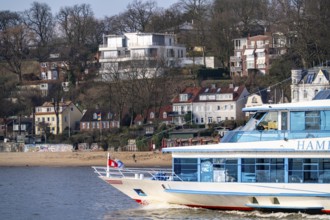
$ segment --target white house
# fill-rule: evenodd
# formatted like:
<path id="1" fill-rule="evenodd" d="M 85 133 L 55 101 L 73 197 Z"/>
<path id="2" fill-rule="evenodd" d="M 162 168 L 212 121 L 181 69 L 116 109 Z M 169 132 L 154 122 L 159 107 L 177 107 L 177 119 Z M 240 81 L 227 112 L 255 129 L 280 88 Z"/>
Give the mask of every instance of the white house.
<path id="1" fill-rule="evenodd" d="M 222 121 L 231 120 L 244 120 L 245 116 L 241 109 L 245 106 L 246 100 L 249 94 L 245 86 L 235 86 L 231 84 L 229 87 L 217 87 L 213 84 L 211 87 L 201 88 L 187 88 L 173 100 L 174 123 L 181 125 L 185 123 L 184 116 L 186 114 L 191 114 L 192 121 L 196 124 L 204 124 L 204 125 L 221 123 Z"/>
<path id="2" fill-rule="evenodd" d="M 330 68 L 322 67 L 315 67 L 307 71 L 299 69 L 300 70 L 292 70 L 291 73 L 292 78 L 291 91 L 291 97 L 292 101 L 290 102 L 295 102 L 308 101 L 312 100 L 319 91 L 330 89 L 329 72 Z"/>
<path id="3" fill-rule="evenodd" d="M 186 49 L 184 46 L 177 44 L 175 34 L 148 33 L 126 33 L 122 35 L 103 35 L 103 44 L 99 46 L 101 68 L 100 72 L 105 80 L 107 72 L 108 73 L 120 72 L 124 78 L 126 73 L 132 72 L 132 68 L 138 69 L 148 75 L 154 74 L 154 71 L 158 71 L 162 67 L 167 66 L 171 67 L 178 66 L 181 60 L 186 57 Z"/>
<path id="4" fill-rule="evenodd" d="M 245 105 L 247 98 L 249 94 L 245 86 L 235 86 L 232 84 L 227 87 L 216 87 L 214 84 L 210 87 L 202 88 L 199 94 L 197 99 L 193 103 L 193 119 L 196 124 L 204 124 L 206 125 L 214 123 L 221 123 L 222 121 L 233 120 L 244 120 L 245 117 L 242 109 Z"/>

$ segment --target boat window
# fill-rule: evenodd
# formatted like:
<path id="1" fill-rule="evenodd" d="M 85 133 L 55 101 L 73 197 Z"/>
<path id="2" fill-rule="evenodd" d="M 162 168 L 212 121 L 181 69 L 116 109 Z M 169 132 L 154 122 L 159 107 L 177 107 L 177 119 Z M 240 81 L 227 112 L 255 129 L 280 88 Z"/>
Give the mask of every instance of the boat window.
<path id="1" fill-rule="evenodd" d="M 310 159 L 300 159 L 296 158 L 298 159 L 289 159 L 289 171 L 288 169 L 289 175 L 289 182 L 295 183 L 296 182 L 304 183 L 302 182 L 310 183 L 314 183 L 321 182 L 321 180 L 319 176 L 320 171 L 323 171 L 320 173 L 324 173 L 324 170 L 320 170 L 320 165 L 323 161 L 323 159 L 316 159 L 318 158 Z M 323 180 L 327 178 L 323 178 L 322 177 L 322 182 Z"/>
<path id="2" fill-rule="evenodd" d="M 320 112 L 318 111 L 310 111 L 305 113 L 306 120 L 305 123 L 305 130 L 320 130 Z"/>
<path id="3" fill-rule="evenodd" d="M 291 129 L 292 131 L 307 130 L 320 130 L 321 126 L 321 124 L 320 111 L 308 111 L 306 112 L 291 112 L 290 115 L 290 121 Z"/>
<path id="4" fill-rule="evenodd" d="M 244 131 L 251 131 L 256 129 L 256 126 L 259 122 L 264 116 L 267 113 L 265 112 L 258 112 L 254 114 L 242 129 Z"/>
<path id="5" fill-rule="evenodd" d="M 257 130 L 277 130 L 278 112 L 268 112 L 260 121 L 257 126 Z"/>
<path id="6" fill-rule="evenodd" d="M 214 158 L 213 161 L 213 181 L 216 182 L 237 182 L 237 159 L 230 159 Z"/>
<path id="7" fill-rule="evenodd" d="M 241 181 L 244 182 L 256 182 L 255 164 L 255 159 L 250 159 L 250 158 L 248 159 L 242 159 L 241 170 Z"/>
<path id="8" fill-rule="evenodd" d="M 198 162 L 196 158 L 175 158 L 174 161 L 174 173 L 180 177 L 183 181 L 197 181 L 197 166 Z"/>
<path id="9" fill-rule="evenodd" d="M 271 159 L 271 163 L 270 170 L 271 168 L 270 175 L 270 182 L 284 182 L 284 159 L 282 158 L 273 158 L 275 159 Z"/>
<path id="10" fill-rule="evenodd" d="M 208 158 L 209 159 L 201 159 L 200 168 L 200 181 L 203 182 L 213 182 L 213 160 Z"/>
<path id="11" fill-rule="evenodd" d="M 321 125 L 320 130 L 330 130 L 330 111 L 321 111 L 320 114 Z"/>

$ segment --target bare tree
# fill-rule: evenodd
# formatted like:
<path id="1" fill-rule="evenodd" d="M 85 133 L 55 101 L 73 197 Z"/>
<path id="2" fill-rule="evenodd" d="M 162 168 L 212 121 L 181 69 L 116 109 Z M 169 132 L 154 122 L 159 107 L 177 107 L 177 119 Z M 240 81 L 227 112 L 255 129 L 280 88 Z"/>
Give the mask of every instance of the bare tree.
<path id="1" fill-rule="evenodd" d="M 96 30 L 101 26 L 94 17 L 94 14 L 90 6 L 86 4 L 82 4 L 80 5 L 75 5 L 72 7 L 66 7 L 61 9 L 57 16 L 57 19 L 66 46 L 69 50 L 65 57 L 68 61 L 71 73 L 73 75 L 77 78 L 77 74 L 79 74 L 83 72 L 87 65 L 87 61 L 92 59 L 97 51 L 99 42 L 101 38 L 95 34 L 100 32 Z"/>
<path id="2" fill-rule="evenodd" d="M 125 14 L 126 19 L 125 20 L 127 25 L 131 30 L 131 32 L 145 32 L 146 28 L 149 23 L 152 16 L 153 15 L 157 5 L 158 4 L 154 1 L 148 1 L 144 2 L 141 0 L 134 0 L 132 3 L 127 6 L 127 10 Z"/>
<path id="3" fill-rule="evenodd" d="M 17 75 L 20 83 L 22 82 L 22 63 L 24 59 L 28 56 L 29 51 L 28 47 L 31 37 L 29 32 L 25 25 L 22 22 L 21 16 L 17 13 L 6 11 L 1 11 L 0 14 L 0 58 L 6 61 L 7 65 L 6 66 L 7 70 Z"/>
<path id="4" fill-rule="evenodd" d="M 29 28 L 34 35 L 33 42 L 36 47 L 37 57 L 41 62 L 44 59 L 49 56 L 50 51 L 49 47 L 54 35 L 55 24 L 53 20 L 53 16 L 51 12 L 51 8 L 45 3 L 33 2 L 31 8 L 24 12 L 24 21 L 25 25 Z"/>

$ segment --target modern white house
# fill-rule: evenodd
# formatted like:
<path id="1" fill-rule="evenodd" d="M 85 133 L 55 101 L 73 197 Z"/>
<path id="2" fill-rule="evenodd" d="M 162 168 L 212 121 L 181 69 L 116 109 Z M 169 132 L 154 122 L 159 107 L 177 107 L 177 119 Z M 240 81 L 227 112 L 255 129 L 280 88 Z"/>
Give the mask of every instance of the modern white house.
<path id="1" fill-rule="evenodd" d="M 211 85 L 211 87 L 197 88 L 186 89 L 174 99 L 172 103 L 173 107 L 173 112 L 176 113 L 174 119 L 174 123 L 180 125 L 181 125 L 187 122 L 183 119 L 185 114 L 191 114 L 191 118 L 193 123 L 202 125 L 215 124 L 220 123 L 224 121 L 231 120 L 244 120 L 245 116 L 241 109 L 245 107 L 246 101 L 249 94 L 245 86 L 235 86 L 231 84 L 227 87 L 216 87 L 215 85 Z"/>
<path id="2" fill-rule="evenodd" d="M 291 102 L 310 101 L 321 91 L 330 89 L 330 67 L 315 67 L 308 70 L 296 69 L 298 70 L 291 70 L 292 81 L 291 88 Z"/>
<path id="3" fill-rule="evenodd" d="M 155 74 L 161 74 L 163 67 L 172 67 L 179 66 L 182 59 L 186 58 L 186 48 L 182 45 L 177 44 L 176 39 L 176 35 L 172 34 L 154 33 L 136 33 L 126 33 L 122 35 L 103 35 L 103 44 L 99 46 L 101 68 L 100 72 L 104 80 L 112 80 L 107 78 L 107 74 L 120 74 L 123 79 L 129 73 L 136 72 L 134 73 L 143 75 L 143 77 L 151 77 Z"/>

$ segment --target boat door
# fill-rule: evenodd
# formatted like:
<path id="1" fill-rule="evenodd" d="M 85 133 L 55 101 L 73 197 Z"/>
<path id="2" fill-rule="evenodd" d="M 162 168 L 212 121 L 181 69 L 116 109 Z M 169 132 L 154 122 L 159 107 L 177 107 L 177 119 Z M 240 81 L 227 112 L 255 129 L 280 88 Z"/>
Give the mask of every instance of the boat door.
<path id="1" fill-rule="evenodd" d="M 316 183 L 318 182 L 319 170 L 319 164 L 317 163 L 305 163 L 304 161 L 303 166 L 303 182 L 314 183 L 314 182 Z"/>

